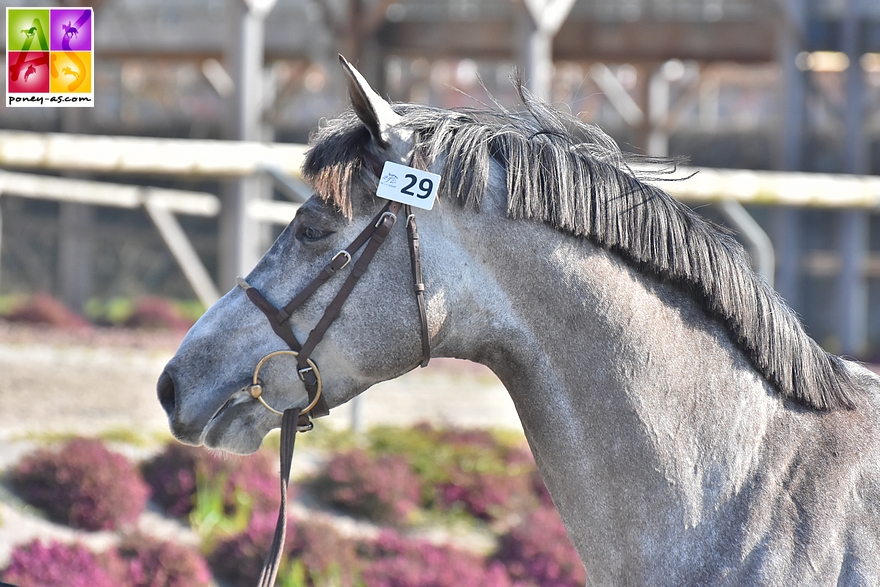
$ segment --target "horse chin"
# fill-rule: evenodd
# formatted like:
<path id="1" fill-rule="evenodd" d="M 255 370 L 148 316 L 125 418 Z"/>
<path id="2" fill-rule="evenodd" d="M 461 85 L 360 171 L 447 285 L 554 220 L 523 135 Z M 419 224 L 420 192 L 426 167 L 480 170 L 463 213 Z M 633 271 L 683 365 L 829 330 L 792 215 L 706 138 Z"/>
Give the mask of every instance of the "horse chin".
<path id="1" fill-rule="evenodd" d="M 267 413 L 262 406 L 237 401 L 237 396 L 232 396 L 207 423 L 201 434 L 200 442 L 209 448 L 242 455 L 252 454 L 260 448 L 263 439 L 273 426 L 277 427 L 277 422 L 272 422 L 271 414 Z"/>

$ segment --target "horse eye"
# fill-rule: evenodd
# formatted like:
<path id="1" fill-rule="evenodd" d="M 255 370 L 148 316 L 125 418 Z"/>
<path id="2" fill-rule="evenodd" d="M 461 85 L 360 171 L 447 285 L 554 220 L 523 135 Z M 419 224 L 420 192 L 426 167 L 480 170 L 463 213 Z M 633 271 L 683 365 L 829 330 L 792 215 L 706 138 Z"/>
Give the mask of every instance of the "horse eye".
<path id="1" fill-rule="evenodd" d="M 329 236 L 333 232 L 326 232 L 315 227 L 303 224 L 299 226 L 296 232 L 296 239 L 302 242 L 312 242 L 320 240 Z"/>

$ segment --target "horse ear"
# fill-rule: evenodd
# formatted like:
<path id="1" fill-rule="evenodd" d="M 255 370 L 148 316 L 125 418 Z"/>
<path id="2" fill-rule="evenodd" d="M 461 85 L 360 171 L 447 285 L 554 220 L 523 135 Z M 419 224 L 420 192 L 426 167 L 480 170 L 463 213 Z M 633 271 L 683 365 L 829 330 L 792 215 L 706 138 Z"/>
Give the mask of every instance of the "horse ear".
<path id="1" fill-rule="evenodd" d="M 339 59 L 343 69 L 353 107 L 359 119 L 364 123 L 375 140 L 382 148 L 389 148 L 390 142 L 389 129 L 400 121 L 401 117 L 393 111 L 389 103 L 378 95 L 370 86 L 360 73 L 340 54 Z"/>

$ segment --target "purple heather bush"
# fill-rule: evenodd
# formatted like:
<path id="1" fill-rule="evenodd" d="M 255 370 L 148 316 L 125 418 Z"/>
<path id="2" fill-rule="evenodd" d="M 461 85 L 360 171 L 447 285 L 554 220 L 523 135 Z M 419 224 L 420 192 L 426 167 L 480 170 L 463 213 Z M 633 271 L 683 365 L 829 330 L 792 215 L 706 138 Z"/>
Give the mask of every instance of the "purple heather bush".
<path id="1" fill-rule="evenodd" d="M 444 509 L 461 508 L 481 520 L 493 520 L 513 512 L 529 511 L 538 505 L 538 496 L 532 486 L 532 477 L 535 473 L 535 464 L 529 451 L 524 445 L 501 442 L 490 432 L 482 430 L 450 429 L 439 429 L 423 424 L 408 430 L 377 428 L 369 433 L 371 452 L 378 455 L 389 454 L 403 456 L 423 482 L 423 506 Z"/>
<path id="2" fill-rule="evenodd" d="M 130 587 L 207 587 L 211 584 L 212 576 L 205 558 L 194 549 L 169 541 L 161 541 L 148 536 L 133 535 L 126 538 L 107 560 L 107 564 L 118 584 Z"/>
<path id="3" fill-rule="evenodd" d="M 335 454 L 320 475 L 313 482 L 319 498 L 356 516 L 362 516 L 377 522 L 395 525 L 404 524 L 410 513 L 419 506 L 422 493 L 421 482 L 404 457 L 390 454 L 374 456 L 364 450 L 358 448 Z"/>
<path id="4" fill-rule="evenodd" d="M 208 561 L 215 575 L 234 585 L 256 585 L 259 578 L 262 564 L 268 552 L 273 537 L 277 516 L 268 512 L 255 512 L 246 531 L 232 536 L 219 539 L 208 557 Z M 288 524 L 284 552 L 288 557 L 295 546 L 294 525 L 291 520 Z"/>
<path id="5" fill-rule="evenodd" d="M 54 586 L 77 587 L 119 587 L 119 583 L 112 578 L 100 563 L 98 557 L 81 544 L 68 545 L 53 541 L 47 544 L 35 540 L 28 544 L 16 547 L 12 552 L 9 565 L 0 575 L 3 581 L 19 587 L 41 587 Z"/>
<path id="6" fill-rule="evenodd" d="M 172 301 L 162 298 L 146 296 L 138 299 L 135 304 L 132 314 L 125 322 L 125 326 L 133 328 L 141 328 L 157 330 L 187 330 L 193 325 L 193 321 L 183 317 Z"/>
<path id="7" fill-rule="evenodd" d="M 279 466 L 267 452 L 262 451 L 247 457 L 222 457 L 204 449 L 173 442 L 167 445 L 162 453 L 142 465 L 142 473 L 151 490 L 153 501 L 170 516 L 181 517 L 188 515 L 193 509 L 197 486 L 197 475 L 203 475 L 206 479 L 225 480 L 225 499 L 230 508 L 234 508 L 236 491 L 247 493 L 252 500 L 252 508 L 259 511 L 276 509 L 280 498 Z"/>
<path id="8" fill-rule="evenodd" d="M 352 585 L 360 567 L 355 543 L 343 537 L 332 527 L 316 521 L 302 522 L 289 518 L 283 555 L 288 564 L 295 559 L 301 559 L 309 574 L 326 572 L 332 567 L 336 567 L 344 586 Z M 247 529 L 239 534 L 219 540 L 208 559 L 215 575 L 233 585 L 252 585 L 257 583 L 263 562 L 267 554 L 273 537 L 277 515 L 259 512 L 253 516 Z"/>
<path id="9" fill-rule="evenodd" d="M 88 530 L 113 530 L 136 521 L 144 509 L 149 490 L 137 470 L 127 458 L 106 448 L 102 441 L 96 439 L 78 438 L 65 443 L 60 449 L 41 449 L 24 457 L 11 471 L 11 483 L 25 501 L 44 510 L 51 518 L 76 528 Z"/>
<path id="10" fill-rule="evenodd" d="M 361 576 L 365 584 L 371 587 L 512 587 L 512 583 L 504 567 L 497 562 L 488 562 L 479 556 L 443 546 L 434 545 L 424 541 L 411 539 L 391 531 L 384 531 L 373 543 L 362 547 L 362 555 L 367 558 Z"/>
<path id="11" fill-rule="evenodd" d="M 359 542 L 343 537 L 332 527 L 313 521 L 303 522 L 290 519 L 284 551 L 287 562 L 298 559 L 304 564 L 307 576 L 325 576 L 332 571 L 343 586 L 364 585 L 371 587 L 525 587 L 526 583 L 515 583 L 511 581 L 503 564 L 498 561 L 488 561 L 483 557 L 445 546 L 439 546 L 420 540 L 414 540 L 389 529 L 384 530 L 376 539 Z M 247 531 L 219 542 L 209 558 L 215 576 L 233 585 L 251 585 L 256 583 L 274 531 L 275 518 L 267 515 L 257 515 Z"/>
<path id="12" fill-rule="evenodd" d="M 188 515 L 193 508 L 193 503 L 196 490 L 196 465 L 201 453 L 208 452 L 203 449 L 174 442 L 167 444 L 163 452 L 144 463 L 141 468 L 143 476 L 150 488 L 152 501 L 167 514 L 174 517 L 182 517 Z"/>
<path id="13" fill-rule="evenodd" d="M 332 525 L 313 520 L 296 522 L 295 533 L 296 537 L 293 552 L 294 557 L 301 559 L 308 571 L 320 575 L 326 575 L 332 568 L 339 572 L 339 578 L 345 587 L 355 584 L 355 580 L 359 575 L 362 564 L 358 551 L 358 546 L 355 541 L 342 535 Z"/>
<path id="14" fill-rule="evenodd" d="M 10 322 L 19 322 L 33 324 L 44 324 L 61 328 L 78 330 L 87 329 L 91 327 L 88 321 L 68 308 L 61 302 L 47 293 L 37 293 L 31 298 L 14 309 L 11 313 L 3 317 Z"/>
<path id="15" fill-rule="evenodd" d="M 436 488 L 439 503 L 446 509 L 460 503 L 467 512 L 479 519 L 488 520 L 496 519 L 511 511 L 527 509 L 536 501 L 532 493 L 531 477 L 524 475 L 513 475 L 496 472 L 465 471 L 456 467 L 450 473 L 450 482 L 439 484 Z"/>
<path id="16" fill-rule="evenodd" d="M 94 554 L 81 544 L 63 544 L 55 541 L 45 545 L 38 540 L 16 548 L 12 553 L 10 564 L 2 574 L 3 581 L 22 587 L 209 587 L 212 578 L 205 559 L 197 552 L 189 548 L 170 542 L 164 542 L 145 536 L 130 536 L 119 547 L 100 554 Z"/>
<path id="17" fill-rule="evenodd" d="M 229 471 L 229 475 L 227 483 L 227 499 L 233 498 L 235 490 L 241 490 L 252 498 L 252 509 L 259 511 L 270 511 L 277 513 L 280 497 L 280 466 L 277 455 L 273 455 L 268 451 L 261 451 L 249 456 L 229 458 L 220 462 L 215 458 L 214 463 L 220 464 L 217 470 L 210 472 L 215 475 Z M 296 484 L 290 484 L 288 494 L 291 499 L 296 495 Z"/>
<path id="18" fill-rule="evenodd" d="M 532 582 L 541 587 L 580 587 L 585 584 L 586 574 L 582 564 L 568 537 L 559 515 L 555 509 L 544 507 L 533 511 L 517 526 L 502 538 L 497 559 L 504 563 L 512 579 L 528 583 Z"/>
<path id="19" fill-rule="evenodd" d="M 536 470 L 531 453 L 522 445 L 511 445 L 500 442 L 489 432 L 480 430 L 473 431 L 452 429 L 438 432 L 438 441 L 454 447 L 447 471 L 448 479 L 436 484 L 437 500 L 442 507 L 448 508 L 458 504 L 479 519 L 492 520 L 514 511 L 526 511 L 535 507 L 537 496 L 533 489 L 532 478 Z"/>

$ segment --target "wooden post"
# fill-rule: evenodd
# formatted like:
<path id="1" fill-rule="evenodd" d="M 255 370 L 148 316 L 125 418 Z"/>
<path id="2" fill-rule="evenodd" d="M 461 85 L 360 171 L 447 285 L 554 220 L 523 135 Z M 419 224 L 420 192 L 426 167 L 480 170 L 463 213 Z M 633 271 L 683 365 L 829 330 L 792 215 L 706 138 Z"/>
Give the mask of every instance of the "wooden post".
<path id="1" fill-rule="evenodd" d="M 92 292 L 93 270 L 93 260 L 94 208 L 89 205 L 65 202 L 60 204 L 58 256 L 58 268 L 59 290 L 61 299 L 68 307 L 77 312 L 82 312 Z"/>
<path id="2" fill-rule="evenodd" d="M 803 147 L 805 143 L 807 74 L 796 67 L 797 55 L 806 48 L 805 44 L 807 16 L 805 3 L 800 0 L 783 0 L 780 4 L 784 14 L 779 25 L 778 40 L 778 61 L 781 73 L 780 101 L 783 116 L 778 168 L 787 171 L 800 171 L 803 167 Z M 773 231 L 778 262 L 776 266 L 776 289 L 796 311 L 800 309 L 800 288 L 802 249 L 800 234 L 801 212 L 796 208 L 780 206 L 774 209 L 772 217 Z"/>
<path id="3" fill-rule="evenodd" d="M 90 205 L 63 201 L 59 206 L 58 258 L 56 271 L 58 294 L 65 305 L 76 312 L 82 313 L 91 295 L 94 276 L 94 243 L 93 239 L 95 211 Z M 80 132 L 84 126 L 85 109 L 75 108 L 67 108 L 62 115 L 62 126 L 64 131 L 70 133 Z M 83 177 L 79 173 L 63 173 L 69 177 Z"/>
<path id="4" fill-rule="evenodd" d="M 568 16 L 574 4 L 574 0 L 522 0 L 525 8 L 521 13 L 522 39 L 521 45 L 523 49 L 520 61 L 522 65 L 524 82 L 529 91 L 537 98 L 549 102 L 551 98 L 553 67 L 552 46 L 554 37 Z"/>
<path id="5" fill-rule="evenodd" d="M 670 82 L 666 75 L 664 64 L 654 70 L 648 81 L 648 115 L 647 119 L 649 126 L 646 149 L 648 156 L 665 157 L 669 155 L 669 132 L 666 128 L 670 110 Z"/>
<path id="6" fill-rule="evenodd" d="M 316 0 L 316 5 L 321 9 L 324 23 L 333 34 L 337 44 L 337 50 L 358 68 L 358 70 L 379 94 L 383 95 L 385 90 L 384 53 L 376 34 L 385 20 L 385 15 L 389 6 L 398 0 L 379 0 L 368 6 L 361 0 L 346 0 L 342 14 L 334 11 L 329 0 Z M 336 66 L 335 55 L 332 60 L 334 69 Z"/>
<path id="7" fill-rule="evenodd" d="M 867 256 L 869 233 L 869 214 L 863 210 L 847 209 L 841 213 L 838 245 L 841 258 L 841 272 L 838 279 L 837 309 L 841 350 L 843 354 L 859 357 L 867 350 L 868 286 L 863 270 Z M 866 144 L 863 131 L 864 97 L 864 81 L 859 59 L 861 55 L 861 42 L 860 25 L 864 11 L 862 0 L 848 0 L 841 29 L 841 49 L 850 60 L 846 75 L 847 106 L 844 111 L 844 124 L 845 128 L 844 147 L 845 169 L 846 173 L 861 174 L 866 171 Z"/>
<path id="8" fill-rule="evenodd" d="M 262 125 L 263 99 L 262 87 L 263 82 L 264 21 L 276 0 L 230 0 L 232 23 L 228 60 L 235 85 L 233 126 L 230 130 L 232 137 L 239 140 L 258 141 L 264 140 Z M 225 182 L 222 195 L 223 205 L 219 226 L 219 288 L 224 290 L 234 285 L 236 276 L 246 276 L 259 259 L 264 245 L 259 224 L 247 216 L 248 201 L 267 196 L 267 181 L 258 175 L 252 175 Z"/>

